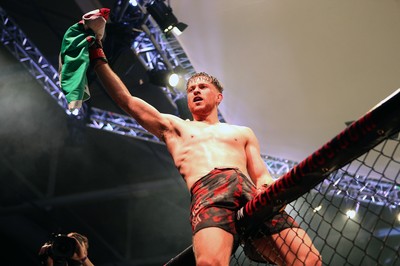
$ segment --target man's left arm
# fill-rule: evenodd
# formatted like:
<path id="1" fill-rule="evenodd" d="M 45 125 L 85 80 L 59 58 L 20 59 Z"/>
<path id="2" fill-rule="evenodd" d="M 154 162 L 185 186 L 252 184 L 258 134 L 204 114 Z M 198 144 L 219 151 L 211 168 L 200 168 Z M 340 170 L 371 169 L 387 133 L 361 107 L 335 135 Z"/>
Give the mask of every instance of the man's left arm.
<path id="1" fill-rule="evenodd" d="M 247 170 L 252 180 L 258 189 L 262 188 L 262 186 L 266 184 L 268 185 L 274 182 L 261 156 L 260 151 L 259 143 L 253 131 L 248 127 L 247 132 L 248 141 L 247 141 L 245 149 L 247 161 Z"/>

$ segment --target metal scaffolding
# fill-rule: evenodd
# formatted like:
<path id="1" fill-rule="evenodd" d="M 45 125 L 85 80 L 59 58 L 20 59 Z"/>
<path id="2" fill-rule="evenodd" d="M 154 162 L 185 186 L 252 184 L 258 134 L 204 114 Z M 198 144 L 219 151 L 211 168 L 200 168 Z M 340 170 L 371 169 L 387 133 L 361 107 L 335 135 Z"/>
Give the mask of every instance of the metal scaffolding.
<path id="1" fill-rule="evenodd" d="M 59 74 L 55 69 L 42 55 L 38 49 L 30 41 L 23 32 L 12 19 L 8 17 L 5 11 L 0 6 L 0 16 L 1 24 L 0 41 L 16 58 L 44 88 L 57 102 L 64 110 L 68 110 L 68 105 L 64 95 L 60 89 Z"/>
<path id="2" fill-rule="evenodd" d="M 400 189 L 392 182 L 391 182 L 369 178 L 365 176 L 352 174 L 341 170 L 334 173 L 325 181 L 318 185 L 318 190 L 326 196 L 339 197 L 343 197 L 351 199 L 356 202 L 372 203 L 381 206 L 386 206 L 392 208 L 398 208 L 400 205 Z"/>

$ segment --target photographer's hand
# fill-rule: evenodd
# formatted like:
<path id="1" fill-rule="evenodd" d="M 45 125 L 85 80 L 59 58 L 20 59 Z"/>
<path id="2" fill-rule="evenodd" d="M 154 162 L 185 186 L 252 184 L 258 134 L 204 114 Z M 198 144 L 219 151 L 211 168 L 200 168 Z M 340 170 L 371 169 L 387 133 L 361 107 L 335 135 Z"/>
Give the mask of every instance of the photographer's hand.
<path id="1" fill-rule="evenodd" d="M 77 238 L 74 233 L 69 233 L 67 236 L 75 239 L 77 246 L 77 250 L 74 254 L 71 259 L 76 260 L 74 261 L 79 261 L 82 265 L 87 266 L 94 266 L 92 262 L 89 260 L 88 256 L 88 252 L 87 248 L 89 248 L 84 244 L 86 243 L 81 243 Z"/>
<path id="2" fill-rule="evenodd" d="M 50 247 L 51 249 L 51 244 L 49 243 L 45 243 L 40 249 L 38 254 L 41 258 L 42 263 L 47 266 L 53 266 L 53 260 L 49 255 L 48 257 Z"/>

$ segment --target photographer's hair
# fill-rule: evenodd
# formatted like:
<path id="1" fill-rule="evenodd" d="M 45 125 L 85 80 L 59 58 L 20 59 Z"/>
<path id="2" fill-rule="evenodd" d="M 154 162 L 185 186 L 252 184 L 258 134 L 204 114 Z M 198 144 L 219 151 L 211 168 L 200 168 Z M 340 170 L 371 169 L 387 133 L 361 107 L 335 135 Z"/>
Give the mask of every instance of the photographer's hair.
<path id="1" fill-rule="evenodd" d="M 224 89 L 222 85 L 219 80 L 215 77 L 205 72 L 199 72 L 197 73 L 196 73 L 189 78 L 186 85 L 186 90 L 187 90 L 190 83 L 195 81 L 198 80 L 203 80 L 212 84 L 217 88 L 220 93 L 222 93 Z"/>

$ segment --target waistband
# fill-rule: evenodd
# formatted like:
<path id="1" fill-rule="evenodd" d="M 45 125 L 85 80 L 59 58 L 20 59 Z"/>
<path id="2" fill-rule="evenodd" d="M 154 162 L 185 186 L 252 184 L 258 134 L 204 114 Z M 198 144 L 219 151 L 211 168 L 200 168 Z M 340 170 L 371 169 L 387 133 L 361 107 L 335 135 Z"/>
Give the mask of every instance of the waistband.
<path id="1" fill-rule="evenodd" d="M 190 190 L 191 195 L 193 190 L 203 179 L 204 179 L 208 177 L 212 176 L 218 173 L 226 171 L 230 171 L 232 170 L 240 174 L 244 174 L 238 169 L 240 168 L 234 167 L 215 167 L 214 169 L 209 172 L 209 173 L 205 175 L 200 178 L 194 183 L 193 184 Z"/>

